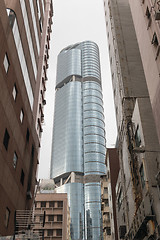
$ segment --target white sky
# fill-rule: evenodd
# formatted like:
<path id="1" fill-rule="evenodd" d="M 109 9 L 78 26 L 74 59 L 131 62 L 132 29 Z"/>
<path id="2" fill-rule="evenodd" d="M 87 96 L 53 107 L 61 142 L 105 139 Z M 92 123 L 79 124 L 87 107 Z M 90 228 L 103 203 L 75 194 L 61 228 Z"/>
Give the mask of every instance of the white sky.
<path id="1" fill-rule="evenodd" d="M 86 40 L 90 40 L 96 42 L 99 47 L 100 53 L 101 72 L 102 80 L 103 95 L 105 114 L 106 133 L 107 147 L 114 147 L 116 139 L 116 127 L 114 107 L 112 89 L 112 84 L 111 79 L 108 52 L 108 47 L 106 31 L 105 25 L 105 21 L 103 0 L 52 0 L 54 13 L 53 21 L 51 38 L 48 77 L 46 96 L 47 103 L 44 109 L 45 119 L 43 130 L 40 153 L 40 162 L 38 174 L 38 178 L 49 178 L 50 166 L 51 153 L 52 137 L 53 117 L 54 111 L 54 98 L 55 90 L 56 72 L 57 56 L 61 50 L 69 45 Z"/>

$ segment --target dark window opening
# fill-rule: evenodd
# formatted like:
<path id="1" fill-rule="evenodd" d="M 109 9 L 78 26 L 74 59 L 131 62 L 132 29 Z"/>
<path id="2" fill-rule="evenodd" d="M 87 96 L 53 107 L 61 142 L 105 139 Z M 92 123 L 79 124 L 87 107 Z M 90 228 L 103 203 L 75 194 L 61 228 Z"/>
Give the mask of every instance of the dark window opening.
<path id="1" fill-rule="evenodd" d="M 54 207 L 55 206 L 55 202 L 54 201 L 50 201 L 49 203 L 49 207 Z"/>
<path id="2" fill-rule="evenodd" d="M 23 169 L 21 171 L 21 176 L 20 181 L 23 186 L 24 184 L 24 179 L 25 175 Z"/>
<path id="3" fill-rule="evenodd" d="M 53 223 L 54 219 L 54 215 L 49 215 L 48 217 L 48 221 L 52 221 Z"/>
<path id="4" fill-rule="evenodd" d="M 104 187 L 104 194 L 108 194 L 108 187 Z"/>
<path id="5" fill-rule="evenodd" d="M 146 15 L 148 19 L 149 19 L 151 15 L 148 7 L 146 9 Z"/>
<path id="6" fill-rule="evenodd" d="M 10 211 L 8 207 L 6 208 L 5 219 L 5 227 L 8 228 L 10 216 Z"/>
<path id="7" fill-rule="evenodd" d="M 109 206 L 109 200 L 107 199 L 104 201 L 105 205 L 105 206 Z"/>
<path id="8" fill-rule="evenodd" d="M 44 201 L 41 202 L 41 207 L 46 207 L 46 202 Z"/>
<path id="9" fill-rule="evenodd" d="M 42 34 L 42 23 L 41 16 L 39 20 L 40 31 Z"/>
<path id="10" fill-rule="evenodd" d="M 135 139 L 136 147 L 139 147 L 141 144 L 141 140 L 139 128 L 139 126 L 138 124 L 135 132 Z"/>
<path id="11" fill-rule="evenodd" d="M 62 222 L 63 220 L 63 216 L 61 215 L 57 215 L 57 221 L 60 222 L 58 221 Z"/>
<path id="12" fill-rule="evenodd" d="M 8 132 L 6 128 L 3 140 L 3 144 L 7 152 L 8 148 L 9 142 L 10 137 Z"/>
<path id="13" fill-rule="evenodd" d="M 56 236 L 62 236 L 62 229 L 57 229 L 56 232 Z"/>
<path id="14" fill-rule="evenodd" d="M 120 210 L 122 202 L 123 197 L 122 194 L 122 190 L 121 188 L 118 198 L 118 210 Z"/>
<path id="15" fill-rule="evenodd" d="M 111 235 L 111 228 L 110 227 L 106 227 L 106 231 L 107 235 Z"/>
<path id="16" fill-rule="evenodd" d="M 53 236 L 53 230 L 49 229 L 47 231 L 47 236 Z"/>
<path id="17" fill-rule="evenodd" d="M 58 207 L 61 208 L 63 207 L 63 201 L 58 201 Z"/>
<path id="18" fill-rule="evenodd" d="M 28 143 L 29 141 L 30 133 L 28 128 L 27 127 L 26 140 Z"/>
<path id="19" fill-rule="evenodd" d="M 156 48 L 159 44 L 158 39 L 156 34 L 155 31 L 153 35 L 152 42 L 151 42 Z"/>
<path id="20" fill-rule="evenodd" d="M 144 171 L 143 164 L 142 164 L 139 171 L 140 171 L 140 175 L 141 179 L 142 188 L 144 188 L 145 184 Z"/>

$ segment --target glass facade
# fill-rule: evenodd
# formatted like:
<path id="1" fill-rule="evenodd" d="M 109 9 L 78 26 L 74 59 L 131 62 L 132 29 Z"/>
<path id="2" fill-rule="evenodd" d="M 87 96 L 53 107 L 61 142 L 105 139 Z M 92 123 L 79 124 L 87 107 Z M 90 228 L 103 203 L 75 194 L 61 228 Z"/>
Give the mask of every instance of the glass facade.
<path id="1" fill-rule="evenodd" d="M 53 178 L 57 187 L 55 191 L 60 192 L 68 193 L 71 218 L 71 239 L 76 240 L 80 239 L 85 240 L 96 240 L 103 239 L 102 234 L 101 199 L 100 176 L 106 174 L 105 160 L 106 148 L 105 131 L 101 82 L 99 55 L 99 51 L 96 44 L 90 41 L 84 42 L 69 46 L 61 51 L 58 57 L 57 74 L 56 89 L 55 108 L 53 134 L 50 178 Z"/>

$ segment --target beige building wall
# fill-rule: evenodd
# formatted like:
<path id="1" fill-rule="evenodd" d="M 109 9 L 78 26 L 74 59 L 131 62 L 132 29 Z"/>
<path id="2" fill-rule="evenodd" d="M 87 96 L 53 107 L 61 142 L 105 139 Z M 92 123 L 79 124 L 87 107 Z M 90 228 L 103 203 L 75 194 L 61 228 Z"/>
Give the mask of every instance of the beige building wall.
<path id="1" fill-rule="evenodd" d="M 34 224 L 35 225 L 34 230 L 35 232 L 39 233 L 40 237 L 41 240 L 44 233 L 44 240 L 70 240 L 70 217 L 68 205 L 67 194 L 59 193 L 37 193 L 35 201 Z"/>
<path id="2" fill-rule="evenodd" d="M 158 0 L 145 0 L 141 1 L 137 0 L 134 1 L 130 0 L 129 2 L 131 9 L 135 29 L 139 47 L 143 65 L 145 75 L 149 93 L 151 101 L 152 108 L 157 129 L 159 140 L 160 143 L 160 124 L 159 126 L 160 118 L 160 110 L 159 112 L 160 104 L 160 48 L 160 6 Z"/>
<path id="3" fill-rule="evenodd" d="M 108 174 L 105 176 L 101 177 L 101 194 L 102 203 L 101 208 L 102 212 L 103 230 L 103 236 L 104 240 L 114 240 L 114 227 L 113 218 L 112 203 L 112 199 L 111 188 L 109 175 L 109 171 L 108 169 Z"/>
<path id="4" fill-rule="evenodd" d="M 156 176 L 159 176 L 160 167 L 159 162 L 159 147 L 152 112 L 150 105 L 150 99 L 148 91 L 144 72 L 135 31 L 128 0 L 104 0 L 105 15 L 109 49 L 113 86 L 118 132 L 118 149 L 120 165 L 120 170 L 116 188 L 117 208 L 117 215 L 119 239 L 148 239 L 147 236 L 158 237 L 159 214 L 156 205 L 159 206 L 158 193 L 159 183 L 156 179 Z M 144 169 L 153 167 L 153 171 L 148 171 L 144 182 L 143 175 Z M 139 123 L 137 117 L 134 116 L 137 111 L 137 104 L 139 109 Z M 145 139 L 143 144 L 144 149 L 140 146 L 143 138 Z M 153 159 L 151 163 L 148 157 L 148 155 Z M 138 136 L 140 136 L 141 142 L 138 142 Z M 144 152 L 143 157 L 141 154 L 142 148 Z M 154 220 L 150 217 L 154 214 Z M 143 130 L 139 134 L 139 129 Z M 152 231 L 150 230 L 153 225 Z M 147 188 L 145 193 L 145 188 Z"/>

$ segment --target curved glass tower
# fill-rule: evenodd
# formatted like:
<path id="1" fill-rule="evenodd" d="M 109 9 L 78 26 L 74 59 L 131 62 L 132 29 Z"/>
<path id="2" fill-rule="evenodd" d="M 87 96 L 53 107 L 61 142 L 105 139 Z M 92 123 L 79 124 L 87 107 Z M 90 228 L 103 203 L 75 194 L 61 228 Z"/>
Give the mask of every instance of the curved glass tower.
<path id="1" fill-rule="evenodd" d="M 97 240 L 102 239 L 101 198 L 100 176 L 106 173 L 105 162 L 105 156 L 106 152 L 103 107 L 99 55 L 99 51 L 97 46 L 94 42 L 88 41 L 69 46 L 61 51 L 58 57 L 57 72 L 56 87 L 55 108 L 53 133 L 51 166 L 50 176 L 55 182 L 57 192 L 67 192 L 69 201 L 71 218 L 71 236 L 72 240 Z"/>

